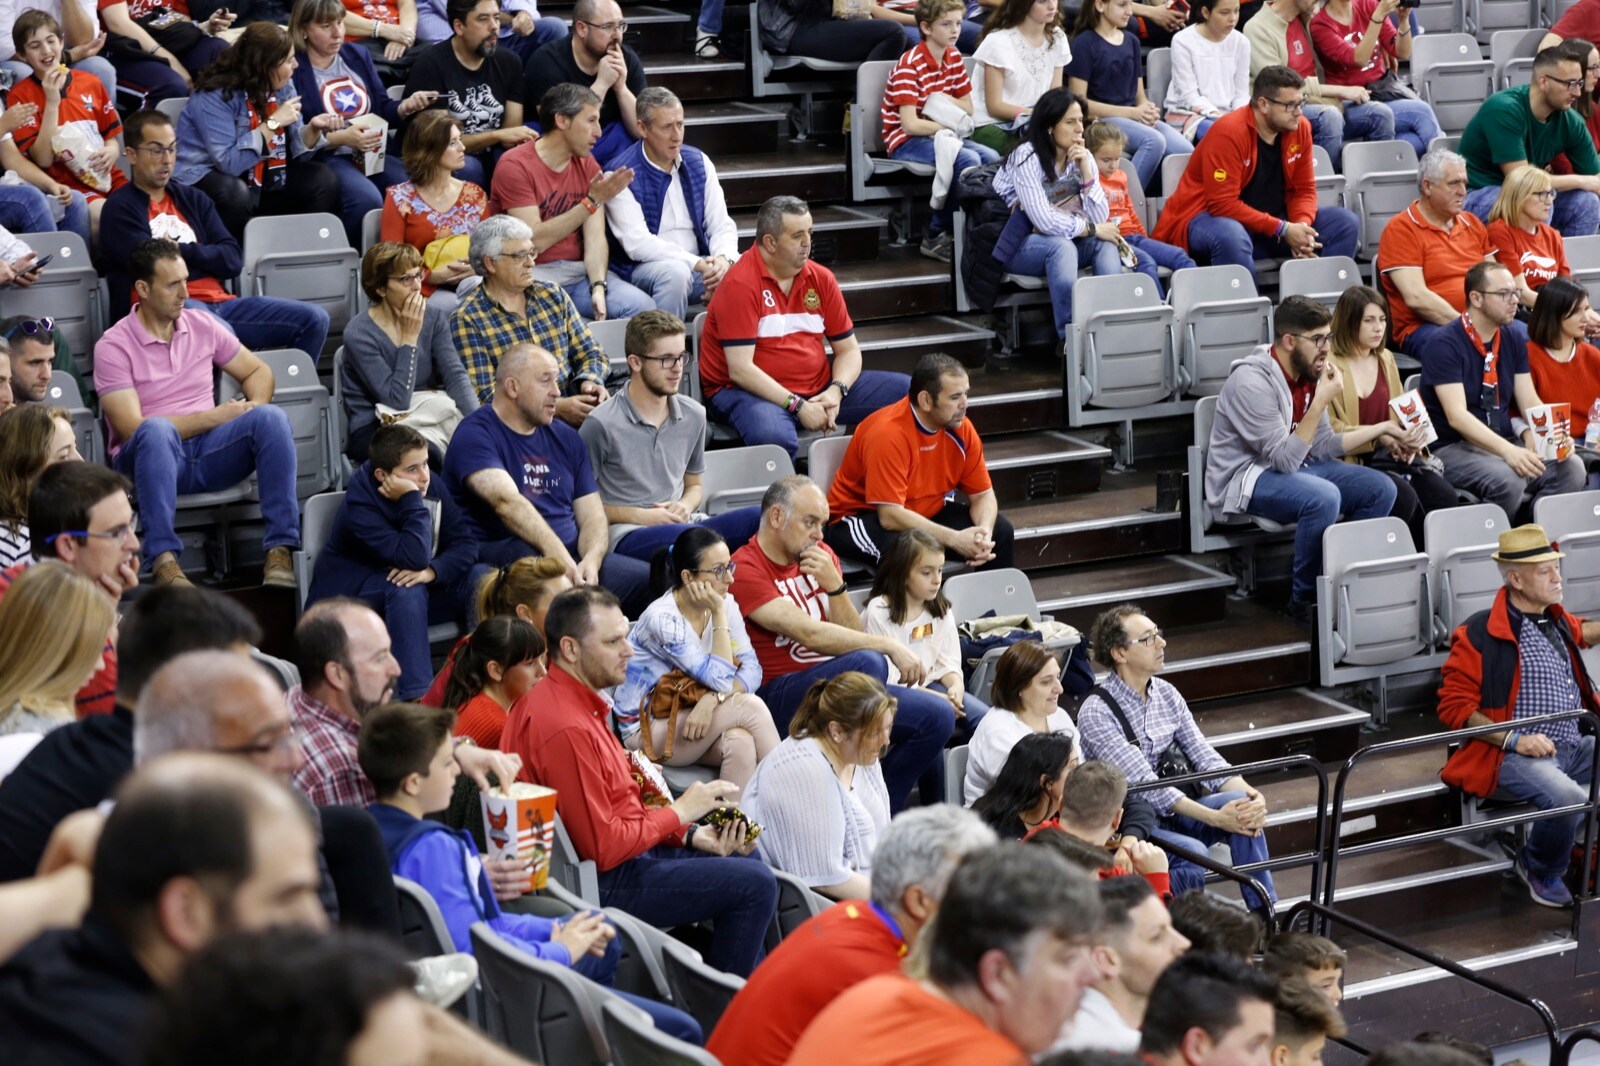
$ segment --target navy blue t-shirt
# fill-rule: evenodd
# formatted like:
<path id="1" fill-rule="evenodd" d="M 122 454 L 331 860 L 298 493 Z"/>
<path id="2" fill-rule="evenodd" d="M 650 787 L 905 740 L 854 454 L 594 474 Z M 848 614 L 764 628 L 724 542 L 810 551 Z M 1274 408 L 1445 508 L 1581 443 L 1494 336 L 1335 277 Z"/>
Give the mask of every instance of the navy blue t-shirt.
<path id="1" fill-rule="evenodd" d="M 1499 332 L 1497 405 L 1486 414 L 1480 405 L 1484 372 L 1484 358 L 1466 332 L 1461 320 L 1457 319 L 1437 333 L 1422 352 L 1422 397 L 1439 437 L 1437 445 L 1442 446 L 1459 442 L 1463 438 L 1448 422 L 1437 397 L 1436 386 L 1442 384 L 1459 384 L 1463 386 L 1468 409 L 1497 434 L 1515 443 L 1517 439 L 1511 429 L 1510 410 L 1514 401 L 1514 380 L 1516 375 L 1530 373 L 1529 359 L 1525 343 L 1509 329 L 1502 327 Z"/>
<path id="2" fill-rule="evenodd" d="M 467 478 L 480 470 L 499 468 L 510 474 L 523 496 L 532 503 L 556 536 L 570 549 L 576 544 L 578 531 L 574 508 L 575 499 L 598 492 L 587 452 L 577 431 L 559 420 L 524 436 L 504 425 L 491 404 L 484 404 L 463 419 L 453 435 L 445 457 L 445 484 L 484 542 L 500 540 L 514 536 L 488 503 L 467 487 Z"/>
<path id="3" fill-rule="evenodd" d="M 1085 80 L 1087 96 L 1097 102 L 1114 106 L 1132 107 L 1137 105 L 1138 82 L 1142 75 L 1142 62 L 1139 38 L 1129 30 L 1124 30 L 1122 45 L 1113 45 L 1091 29 L 1080 34 L 1071 40 L 1072 58 L 1065 71 L 1064 78 L 1079 78 Z"/>

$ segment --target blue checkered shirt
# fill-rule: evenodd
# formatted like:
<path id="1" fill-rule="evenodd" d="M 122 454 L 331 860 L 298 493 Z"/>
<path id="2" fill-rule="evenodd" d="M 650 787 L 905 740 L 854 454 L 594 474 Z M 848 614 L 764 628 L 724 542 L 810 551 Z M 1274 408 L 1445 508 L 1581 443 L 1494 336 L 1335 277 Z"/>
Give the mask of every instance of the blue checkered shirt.
<path id="1" fill-rule="evenodd" d="M 1535 620 L 1523 614 L 1518 638 L 1520 676 L 1513 720 L 1578 709 L 1583 706 L 1582 696 L 1567 650 L 1551 622 L 1548 639 Z M 1537 726 L 1538 732 L 1548 737 L 1560 748 L 1578 745 L 1580 739 L 1576 718 Z"/>
<path id="2" fill-rule="evenodd" d="M 455 344 L 480 402 L 487 403 L 492 399 L 500 354 L 517 343 L 533 343 L 556 356 L 563 395 L 570 391 L 569 382 L 590 381 L 603 385 L 610 365 L 604 352 L 591 335 L 567 293 L 558 286 L 536 279 L 526 290 L 528 308 L 526 317 L 511 314 L 496 302 L 481 285 L 474 289 L 452 313 L 451 324 Z"/>
<path id="3" fill-rule="evenodd" d="M 1156 780 L 1155 765 L 1162 752 L 1177 738 L 1194 771 L 1230 771 L 1230 764 L 1204 739 L 1185 700 L 1171 684 L 1154 677 L 1150 683 L 1147 700 L 1132 690 L 1120 676 L 1112 672 L 1101 684 L 1118 701 L 1135 736 L 1141 740 L 1138 747 L 1129 744 L 1115 715 L 1096 694 L 1085 698 L 1077 713 L 1081 742 L 1086 758 L 1107 760 L 1122 770 L 1130 786 Z M 1172 787 L 1142 793 L 1163 818 L 1169 816 L 1183 793 Z M 1217 791 L 1230 775 L 1226 773 L 1203 782 L 1208 791 Z"/>

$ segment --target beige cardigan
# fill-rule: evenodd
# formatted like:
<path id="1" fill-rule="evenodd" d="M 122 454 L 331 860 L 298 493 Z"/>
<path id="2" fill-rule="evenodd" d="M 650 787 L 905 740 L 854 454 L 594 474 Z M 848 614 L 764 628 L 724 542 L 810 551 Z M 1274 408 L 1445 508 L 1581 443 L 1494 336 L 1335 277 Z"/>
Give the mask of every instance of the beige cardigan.
<path id="1" fill-rule="evenodd" d="M 1341 393 L 1330 402 L 1328 410 L 1331 425 L 1334 431 L 1341 434 L 1359 428 L 1359 399 L 1349 360 L 1330 353 L 1330 357 L 1343 375 L 1343 388 Z M 1403 388 L 1394 357 L 1386 347 L 1379 350 L 1380 371 L 1388 382 L 1390 399 L 1401 396 Z M 1375 442 L 1368 442 L 1345 456 L 1345 462 L 1362 462 L 1362 457 L 1373 453 Z"/>

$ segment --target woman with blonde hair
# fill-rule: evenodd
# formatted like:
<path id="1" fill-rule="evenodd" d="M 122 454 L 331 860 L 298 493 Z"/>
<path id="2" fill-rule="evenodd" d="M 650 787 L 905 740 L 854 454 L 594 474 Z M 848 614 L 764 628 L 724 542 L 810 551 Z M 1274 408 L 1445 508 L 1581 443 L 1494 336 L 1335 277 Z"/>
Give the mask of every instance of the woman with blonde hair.
<path id="1" fill-rule="evenodd" d="M 429 109 L 410 120 L 405 133 L 401 158 L 409 179 L 386 189 L 380 224 L 381 240 L 407 243 L 423 253 L 425 272 L 422 284 L 423 295 L 431 298 L 440 287 L 462 296 L 471 289 L 458 289 L 464 280 L 477 278 L 467 261 L 466 249 L 472 229 L 489 215 L 489 198 L 481 186 L 454 176 L 467 162 L 460 124 L 447 110 Z M 447 311 L 455 306 L 448 293 L 439 300 Z"/>
<path id="2" fill-rule="evenodd" d="M 480 621 L 495 617 L 515 617 L 531 623 L 543 638 L 545 616 L 551 601 L 560 593 L 573 587 L 565 567 L 559 560 L 543 556 L 528 556 L 488 572 L 478 584 L 475 616 Z M 445 664 L 420 702 L 430 706 L 443 707 L 446 690 L 450 682 L 456 656 L 471 635 L 464 637 L 453 647 Z"/>
<path id="3" fill-rule="evenodd" d="M 22 570 L 0 602 L 0 734 L 44 733 L 75 719 L 75 696 L 101 664 L 107 640 L 115 621 L 115 606 L 94 583 L 63 562 L 48 559 Z"/>
<path id="4" fill-rule="evenodd" d="M 67 412 L 62 408 L 37 404 L 26 404 L 0 413 L 0 568 L 10 567 L 31 555 L 31 540 L 28 527 L 28 501 L 34 483 L 40 473 L 53 463 L 81 459 L 76 446 L 76 436 Z"/>
<path id="5" fill-rule="evenodd" d="M 1553 277 L 1570 274 L 1561 233 L 1549 224 L 1556 195 L 1550 174 L 1541 168 L 1525 163 L 1505 177 L 1499 195 L 1489 213 L 1487 232 L 1497 260 L 1512 273 L 1520 304 L 1519 317 L 1524 317 L 1534 304 L 1538 289 Z"/>
<path id="6" fill-rule="evenodd" d="M 897 704 L 879 680 L 853 670 L 812 685 L 789 724 L 789 735 L 757 766 L 741 807 L 763 830 L 757 845 L 768 864 L 797 876 L 817 892 L 834 899 L 865 899 L 869 897 L 871 861 L 878 840 L 890 819 L 889 798 L 879 759 L 887 746 Z"/>

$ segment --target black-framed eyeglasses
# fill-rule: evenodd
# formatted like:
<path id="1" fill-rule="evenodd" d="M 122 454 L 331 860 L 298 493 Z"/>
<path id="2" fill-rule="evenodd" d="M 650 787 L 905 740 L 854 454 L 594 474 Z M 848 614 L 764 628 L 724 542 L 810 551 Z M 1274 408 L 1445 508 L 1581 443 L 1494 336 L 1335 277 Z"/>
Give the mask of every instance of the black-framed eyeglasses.
<path id="1" fill-rule="evenodd" d="M 520 264 L 530 264 L 535 262 L 537 254 L 535 250 L 530 249 L 522 252 L 502 252 L 496 258 L 506 258 L 511 259 Z"/>
<path id="2" fill-rule="evenodd" d="M 53 333 L 54 323 L 53 318 L 48 316 L 37 319 L 25 320 L 15 325 L 7 333 L 5 337 L 9 340 L 15 339 L 19 336 L 36 337 L 41 335 L 48 336 Z"/>
<path id="3" fill-rule="evenodd" d="M 120 542 L 126 539 L 134 533 L 134 523 L 130 521 L 106 531 L 67 530 L 52 534 L 44 538 L 44 543 L 48 544 L 54 542 L 60 538 L 65 537 L 83 540 L 98 539 L 110 542 Z"/>
<path id="4" fill-rule="evenodd" d="M 179 148 L 176 143 L 169 145 L 164 145 L 153 143 L 146 143 L 135 147 L 135 150 L 156 158 L 175 158 Z"/>
<path id="5" fill-rule="evenodd" d="M 1585 79 L 1581 77 L 1576 79 L 1561 79 L 1548 75 L 1542 76 L 1554 83 L 1565 87 L 1571 92 L 1580 92 L 1584 89 L 1585 83 Z"/>
<path id="6" fill-rule="evenodd" d="M 626 32 L 628 25 L 626 19 L 613 22 L 601 23 L 597 23 L 579 19 L 578 21 L 593 28 L 607 33 L 614 32 Z"/>
<path id="7" fill-rule="evenodd" d="M 636 357 L 643 361 L 655 362 L 661 365 L 663 369 L 670 369 L 686 365 L 689 359 L 688 352 L 675 355 L 653 356 L 640 355 Z"/>
<path id="8" fill-rule="evenodd" d="M 1298 338 L 1313 344 L 1318 351 L 1328 350 L 1331 344 L 1332 334 L 1329 333 L 1325 334 L 1292 334 Z"/>
<path id="9" fill-rule="evenodd" d="M 1130 644 L 1138 644 L 1150 647 L 1163 638 L 1163 632 L 1159 627 L 1138 638 L 1130 638 Z"/>
<path id="10" fill-rule="evenodd" d="M 698 574 L 709 574 L 721 580 L 729 580 L 733 578 L 737 568 L 737 562 L 731 561 L 727 563 L 709 568 L 696 568 L 690 572 Z"/>
<path id="11" fill-rule="evenodd" d="M 1510 300 L 1515 299 L 1519 296 L 1517 290 L 1512 288 L 1497 290 L 1476 290 L 1486 296 L 1494 296 L 1504 300 Z"/>
<path id="12" fill-rule="evenodd" d="M 1303 112 L 1306 105 L 1304 99 L 1293 101 L 1281 101 L 1266 97 L 1267 102 L 1283 108 L 1288 112 L 1292 114 L 1299 114 Z"/>

